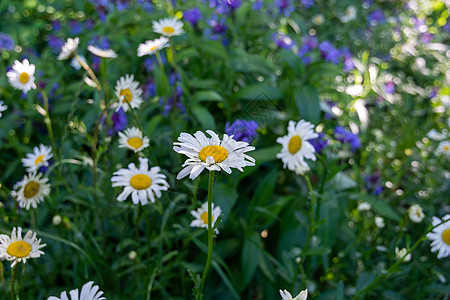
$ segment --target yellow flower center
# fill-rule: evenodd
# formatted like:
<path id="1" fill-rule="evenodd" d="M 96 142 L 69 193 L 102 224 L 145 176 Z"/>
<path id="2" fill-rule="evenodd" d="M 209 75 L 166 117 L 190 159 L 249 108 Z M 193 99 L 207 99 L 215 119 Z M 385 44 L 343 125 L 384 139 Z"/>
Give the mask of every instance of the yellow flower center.
<path id="1" fill-rule="evenodd" d="M 450 228 L 445 230 L 442 233 L 442 239 L 444 243 L 450 246 Z"/>
<path id="2" fill-rule="evenodd" d="M 215 163 L 220 163 L 224 161 L 227 158 L 228 154 L 227 150 L 223 147 L 221 146 L 211 145 L 209 146 L 203 147 L 199 153 L 199 158 L 204 162 L 206 162 L 206 157 L 210 156 L 214 158 Z"/>
<path id="3" fill-rule="evenodd" d="M 29 81 L 29 77 L 28 73 L 24 72 L 22 72 L 19 76 L 19 81 L 23 84 L 25 84 Z"/>
<path id="4" fill-rule="evenodd" d="M 39 190 L 40 186 L 39 182 L 31 181 L 25 186 L 24 190 L 24 194 L 25 198 L 31 198 L 37 194 Z"/>
<path id="5" fill-rule="evenodd" d="M 128 140 L 128 144 L 133 148 L 136 149 L 140 148 L 143 144 L 142 140 L 140 138 L 136 137 L 133 137 Z"/>
<path id="6" fill-rule="evenodd" d="M 132 93 L 131 92 L 127 87 L 126 89 L 122 89 L 120 92 L 120 96 L 124 96 L 123 101 L 123 103 L 128 102 L 128 103 L 132 101 L 133 97 Z"/>
<path id="7" fill-rule="evenodd" d="M 44 155 L 40 155 L 40 156 L 36 158 L 35 163 L 35 165 L 37 165 L 43 162 L 44 158 Z"/>
<path id="8" fill-rule="evenodd" d="M 27 242 L 23 241 L 17 241 L 10 244 L 7 249 L 7 253 L 12 256 L 19 258 L 23 258 L 28 256 L 32 250 L 32 249 L 31 245 Z"/>
<path id="9" fill-rule="evenodd" d="M 300 149 L 302 145 L 302 141 L 300 137 L 297 135 L 291 138 L 288 144 L 288 149 L 291 154 L 293 154 L 297 153 Z"/>
<path id="10" fill-rule="evenodd" d="M 450 147 L 446 145 L 443 147 L 445 151 L 449 151 L 450 149 Z"/>
<path id="11" fill-rule="evenodd" d="M 133 176 L 132 176 L 130 180 L 130 185 L 137 190 L 142 190 L 146 189 L 151 186 L 152 182 L 152 181 L 149 176 L 148 176 L 144 174 L 138 174 Z"/>
<path id="12" fill-rule="evenodd" d="M 150 49 L 150 51 L 152 51 L 156 50 L 158 46 L 156 44 L 154 47 L 153 45 Z"/>
<path id="13" fill-rule="evenodd" d="M 208 212 L 204 212 L 201 216 L 202 221 L 206 224 L 208 224 Z M 215 219 L 214 218 L 213 214 L 212 216 L 211 214 L 211 220 Z"/>
<path id="14" fill-rule="evenodd" d="M 169 34 L 173 34 L 175 31 L 176 30 L 172 27 L 168 26 L 164 27 L 162 29 L 165 33 Z"/>

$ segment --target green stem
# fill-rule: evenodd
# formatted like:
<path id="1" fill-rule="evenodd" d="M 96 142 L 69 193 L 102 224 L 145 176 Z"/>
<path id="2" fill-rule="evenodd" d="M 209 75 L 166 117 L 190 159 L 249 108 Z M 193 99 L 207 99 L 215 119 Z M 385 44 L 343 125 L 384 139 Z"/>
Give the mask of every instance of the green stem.
<path id="1" fill-rule="evenodd" d="M 328 169 L 327 164 L 322 156 L 318 155 L 315 156 L 318 158 L 324 169 L 323 171 L 323 175 L 321 183 L 319 190 L 319 196 L 317 204 L 316 216 L 316 220 L 320 218 L 320 216 L 321 200 L 323 195 L 323 191 L 325 183 L 327 177 Z"/>
<path id="2" fill-rule="evenodd" d="M 15 285 L 16 280 L 19 270 L 19 265 L 16 264 L 12 269 L 11 282 L 10 281 L 11 299 L 14 300 L 19 300 L 19 292 L 20 291 L 16 290 L 16 283 Z"/>
<path id="3" fill-rule="evenodd" d="M 208 196 L 208 252 L 207 259 L 204 271 L 201 280 L 199 288 L 199 292 L 202 293 L 203 289 L 209 269 L 211 264 L 213 252 L 213 238 L 212 215 L 212 195 L 213 189 L 214 171 L 210 171 L 209 173 Z"/>

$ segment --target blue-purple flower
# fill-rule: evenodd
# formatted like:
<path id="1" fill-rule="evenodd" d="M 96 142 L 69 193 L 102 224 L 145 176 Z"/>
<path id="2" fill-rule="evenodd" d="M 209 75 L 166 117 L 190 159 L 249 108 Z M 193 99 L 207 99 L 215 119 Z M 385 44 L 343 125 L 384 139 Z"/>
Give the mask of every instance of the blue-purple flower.
<path id="1" fill-rule="evenodd" d="M 309 141 L 313 146 L 314 147 L 316 152 L 319 153 L 328 145 L 328 139 L 325 138 L 323 132 L 321 132 L 318 137 Z"/>
<path id="2" fill-rule="evenodd" d="M 393 94 L 395 91 L 395 85 L 393 81 L 389 81 L 385 83 L 385 90 L 386 94 Z"/>
<path id="3" fill-rule="evenodd" d="M 336 139 L 342 143 L 346 143 L 350 145 L 352 151 L 354 151 L 360 148 L 361 146 L 361 142 L 358 136 L 359 135 L 354 134 L 350 131 L 346 130 L 344 127 L 340 126 L 336 126 L 334 131 Z"/>
<path id="4" fill-rule="evenodd" d="M 14 48 L 14 42 L 8 34 L 5 34 L 0 32 L 0 52 L 2 51 L 9 50 L 13 50 Z"/>
<path id="5" fill-rule="evenodd" d="M 186 10 L 183 14 L 183 18 L 190 23 L 191 23 L 192 26 L 196 26 L 199 20 L 201 19 L 202 15 L 200 10 L 196 7 L 193 8 L 188 10 Z"/>
<path id="6" fill-rule="evenodd" d="M 238 141 L 242 141 L 246 142 L 250 144 L 257 136 L 258 123 L 254 120 L 248 121 L 240 119 L 236 119 L 230 126 L 229 122 L 226 123 L 225 130 L 226 134 L 233 135 L 233 138 Z"/>
<path id="7" fill-rule="evenodd" d="M 291 49 L 295 44 L 293 40 L 287 35 L 280 33 L 275 33 L 272 35 L 272 39 L 277 46 L 284 49 Z"/>
<path id="8" fill-rule="evenodd" d="M 378 9 L 376 9 L 370 13 L 368 17 L 369 19 L 369 25 L 375 25 L 385 23 L 386 19 L 384 14 L 382 10 Z"/>
<path id="9" fill-rule="evenodd" d="M 379 195 L 383 190 L 383 186 L 381 182 L 381 176 L 380 171 L 376 171 L 372 174 L 364 176 L 365 188 L 368 192 L 372 193 L 375 195 Z"/>

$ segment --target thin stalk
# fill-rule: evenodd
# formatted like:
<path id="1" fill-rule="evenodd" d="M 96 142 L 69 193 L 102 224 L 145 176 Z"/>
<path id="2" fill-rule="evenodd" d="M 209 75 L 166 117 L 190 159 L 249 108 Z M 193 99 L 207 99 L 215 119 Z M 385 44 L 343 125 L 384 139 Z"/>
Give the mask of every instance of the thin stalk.
<path id="1" fill-rule="evenodd" d="M 79 63 L 87 72 L 93 81 L 95 82 L 97 91 L 101 92 L 101 86 L 95 74 L 86 62 L 80 58 L 78 54 L 74 54 L 76 55 L 74 56 Z"/>
<path id="2" fill-rule="evenodd" d="M 323 157 L 319 155 L 316 155 L 323 167 L 323 175 L 321 183 L 319 190 L 319 196 L 317 204 L 316 215 L 316 219 L 317 221 L 320 217 L 321 199 L 322 201 L 323 191 L 325 183 L 327 177 L 328 169 L 327 165 Z"/>
<path id="3" fill-rule="evenodd" d="M 11 281 L 10 283 L 11 299 L 14 300 L 19 300 L 19 292 L 16 288 L 16 282 L 17 276 L 19 272 L 19 266 L 17 263 L 12 269 Z"/>

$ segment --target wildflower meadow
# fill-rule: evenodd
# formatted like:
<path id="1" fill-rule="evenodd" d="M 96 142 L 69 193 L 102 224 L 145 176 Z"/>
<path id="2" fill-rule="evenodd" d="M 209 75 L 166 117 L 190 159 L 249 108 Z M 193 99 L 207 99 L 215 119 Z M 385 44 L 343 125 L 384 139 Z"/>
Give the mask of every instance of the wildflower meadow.
<path id="1" fill-rule="evenodd" d="M 0 11 L 0 300 L 117 300 L 128 299 L 263 300 L 450 299 L 450 1 L 444 0 L 113 0 L 1 0 Z"/>

